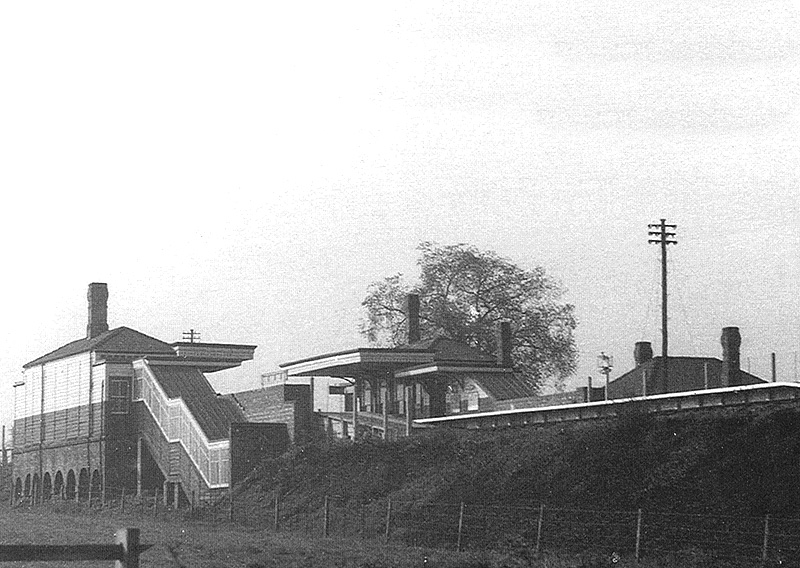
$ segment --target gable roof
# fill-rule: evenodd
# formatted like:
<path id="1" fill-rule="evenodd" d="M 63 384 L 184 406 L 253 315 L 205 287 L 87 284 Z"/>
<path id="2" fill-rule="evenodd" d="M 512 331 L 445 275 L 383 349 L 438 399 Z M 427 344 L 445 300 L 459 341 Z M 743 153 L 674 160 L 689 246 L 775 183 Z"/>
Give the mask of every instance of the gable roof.
<path id="1" fill-rule="evenodd" d="M 141 356 L 159 354 L 167 354 L 174 355 L 175 351 L 169 344 L 127 327 L 122 326 L 106 332 L 92 338 L 83 338 L 69 343 L 23 365 L 23 369 L 81 353 L 95 351 L 136 355 Z"/>
<path id="2" fill-rule="evenodd" d="M 148 367 L 169 398 L 181 398 L 187 406 L 210 441 L 227 439 L 229 435 L 229 430 L 231 422 L 246 422 L 244 413 L 237 403 L 230 397 L 218 395 L 206 378 L 196 367 L 181 365 L 160 365 L 154 361 L 148 361 Z"/>
<path id="3" fill-rule="evenodd" d="M 537 395 L 537 390 L 531 386 L 518 374 L 512 372 L 500 373 L 470 372 L 457 375 L 459 379 L 469 378 L 476 382 L 480 387 L 496 401 L 533 397 Z"/>
<path id="4" fill-rule="evenodd" d="M 434 360 L 437 362 L 463 362 L 487 364 L 496 362 L 494 357 L 478 349 L 472 347 L 464 343 L 447 338 L 443 336 L 438 336 L 433 338 L 399 346 L 395 349 L 402 350 L 421 350 L 419 349 L 432 350 L 434 353 Z"/>

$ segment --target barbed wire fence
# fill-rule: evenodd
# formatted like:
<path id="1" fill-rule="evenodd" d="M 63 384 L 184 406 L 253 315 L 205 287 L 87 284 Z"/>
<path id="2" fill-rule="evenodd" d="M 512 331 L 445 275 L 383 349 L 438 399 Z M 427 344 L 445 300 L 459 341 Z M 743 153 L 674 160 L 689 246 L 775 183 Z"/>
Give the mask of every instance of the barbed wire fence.
<path id="1" fill-rule="evenodd" d="M 53 494 L 36 500 L 32 495 L 20 495 L 10 503 L 15 507 L 32 507 L 49 504 L 68 503 L 87 511 L 115 511 L 157 516 L 167 514 L 220 523 L 234 522 L 277 532 L 288 532 L 326 538 L 357 538 L 460 551 L 477 550 L 498 550 L 525 556 L 546 552 L 617 555 L 634 559 L 683 556 L 782 563 L 800 560 L 800 518 L 713 515 L 641 510 L 607 510 L 499 504 L 455 503 L 428 503 L 385 499 L 356 504 L 334 495 L 300 501 L 294 496 L 281 495 L 279 491 L 266 492 L 254 500 L 250 494 L 206 496 L 178 509 L 165 503 L 162 492 L 155 489 L 138 496 L 118 487 L 107 487 L 102 491 Z"/>

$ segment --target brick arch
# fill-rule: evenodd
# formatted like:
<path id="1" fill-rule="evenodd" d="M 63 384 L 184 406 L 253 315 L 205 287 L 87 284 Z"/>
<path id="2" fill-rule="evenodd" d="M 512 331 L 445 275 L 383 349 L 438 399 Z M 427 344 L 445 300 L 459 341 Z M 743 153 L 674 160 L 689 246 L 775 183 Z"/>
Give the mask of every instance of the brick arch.
<path id="1" fill-rule="evenodd" d="M 60 470 L 56 472 L 54 479 L 54 495 L 59 497 L 63 497 L 65 489 L 64 480 L 64 476 Z"/>
<path id="2" fill-rule="evenodd" d="M 42 500 L 49 500 L 53 493 L 52 479 L 49 472 L 45 472 L 42 483 Z"/>
<path id="3" fill-rule="evenodd" d="M 89 470 L 86 468 L 82 468 L 79 473 L 78 480 L 78 500 L 80 501 L 88 499 L 89 493 Z"/>
<path id="4" fill-rule="evenodd" d="M 31 491 L 31 496 L 34 501 L 38 501 L 40 497 L 41 493 L 41 484 L 40 479 L 38 473 L 34 473 L 32 478 Z"/>
<path id="5" fill-rule="evenodd" d="M 99 470 L 95 469 L 91 475 L 90 486 L 91 488 L 90 493 L 93 500 L 101 496 L 102 487 L 100 474 Z"/>
<path id="6" fill-rule="evenodd" d="M 76 493 L 76 479 L 75 475 L 74 470 L 70 469 L 67 475 L 66 486 L 66 497 L 69 501 L 75 499 Z"/>

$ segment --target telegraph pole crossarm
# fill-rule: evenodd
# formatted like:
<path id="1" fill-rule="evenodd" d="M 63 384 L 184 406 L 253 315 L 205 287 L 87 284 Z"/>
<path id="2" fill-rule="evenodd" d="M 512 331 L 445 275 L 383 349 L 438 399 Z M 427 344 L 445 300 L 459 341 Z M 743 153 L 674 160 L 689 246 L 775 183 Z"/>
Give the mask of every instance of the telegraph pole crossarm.
<path id="1" fill-rule="evenodd" d="M 677 225 L 673 224 L 667 224 L 665 219 L 661 219 L 659 224 L 648 224 L 648 235 L 655 238 L 648 238 L 648 244 L 661 244 L 662 299 L 662 349 L 663 369 L 662 371 L 663 383 L 662 387 L 664 392 L 668 392 L 668 341 L 667 318 L 667 245 L 672 244 L 677 244 L 676 233 Z"/>

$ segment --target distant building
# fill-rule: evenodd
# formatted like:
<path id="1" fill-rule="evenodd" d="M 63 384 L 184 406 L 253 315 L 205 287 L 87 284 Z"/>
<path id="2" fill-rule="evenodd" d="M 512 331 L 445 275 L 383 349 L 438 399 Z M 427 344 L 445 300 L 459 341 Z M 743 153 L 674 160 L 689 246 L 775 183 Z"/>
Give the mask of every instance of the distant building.
<path id="1" fill-rule="evenodd" d="M 314 410 L 329 435 L 347 438 L 373 435 L 389 438 L 411 434 L 414 419 L 487 410 L 508 399 L 533 396 L 536 392 L 512 369 L 510 324 L 504 321 L 498 328 L 498 353 L 494 356 L 444 337 L 421 340 L 419 336 L 419 298 L 411 294 L 407 301 L 409 335 L 407 344 L 391 348 L 359 348 L 297 360 L 280 366 L 289 381 L 304 376 L 310 385 L 324 381 L 328 388 L 323 411 L 319 400 L 314 401 Z M 312 386 L 316 398 L 317 389 Z"/>
<path id="2" fill-rule="evenodd" d="M 663 369 L 663 357 L 654 357 L 650 342 L 640 342 L 635 345 L 634 353 L 635 367 L 610 382 L 608 396 L 612 399 L 691 391 L 713 388 L 720 388 L 762 383 L 767 381 L 740 369 L 740 351 L 741 339 L 739 327 L 727 327 L 722 330 L 721 341 L 723 349 L 722 358 L 669 356 L 667 377 L 665 383 Z"/>
<path id="3" fill-rule="evenodd" d="M 177 504 L 201 498 L 228 487 L 234 462 L 232 441 L 247 449 L 259 434 L 252 427 L 235 440 L 230 436 L 239 424 L 249 422 L 246 409 L 230 396 L 218 396 L 204 375 L 237 366 L 253 357 L 255 345 L 180 342 L 169 344 L 124 326 L 109 330 L 107 319 L 107 284 L 92 283 L 88 292 L 88 321 L 86 337 L 73 341 L 24 365 L 22 380 L 15 384 L 13 447 L 14 494 L 44 500 L 56 494 L 67 498 L 97 496 L 104 487 L 130 494 L 163 490 L 164 500 Z"/>

